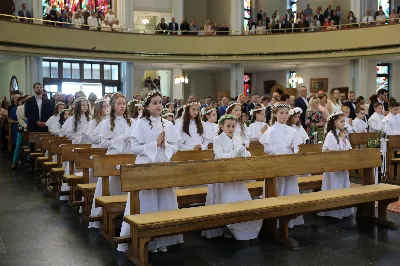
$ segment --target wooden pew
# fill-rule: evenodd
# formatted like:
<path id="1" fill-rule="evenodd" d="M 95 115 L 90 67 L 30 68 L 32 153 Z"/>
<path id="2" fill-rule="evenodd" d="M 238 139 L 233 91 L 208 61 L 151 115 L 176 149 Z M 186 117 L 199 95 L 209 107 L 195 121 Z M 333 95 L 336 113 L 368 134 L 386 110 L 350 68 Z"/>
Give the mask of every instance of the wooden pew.
<path id="1" fill-rule="evenodd" d="M 366 147 L 367 141 L 368 138 L 375 138 L 377 137 L 377 133 L 375 132 L 370 132 L 368 133 L 350 133 L 349 136 L 349 140 L 352 147 L 352 149 L 356 149 L 359 147 Z M 358 169 L 356 170 L 352 171 L 351 170 L 350 175 L 356 177 L 361 177 L 363 176 L 362 169 Z"/>
<path id="2" fill-rule="evenodd" d="M 50 135 L 50 133 L 48 132 L 30 132 L 28 133 L 29 135 L 29 142 L 31 146 L 32 144 L 33 152 L 40 152 L 37 149 L 41 148 L 36 147 L 36 136 L 39 135 Z"/>
<path id="3" fill-rule="evenodd" d="M 82 169 L 83 174 L 82 177 L 81 182 L 77 183 L 76 190 L 81 192 L 83 200 L 79 202 L 79 201 L 74 203 L 77 207 L 78 205 L 83 206 L 82 214 L 84 219 L 88 221 L 95 221 L 90 219 L 90 213 L 96 186 L 96 183 L 89 183 L 89 169 L 94 167 L 93 164 L 93 160 L 91 157 L 95 155 L 104 155 L 107 153 L 107 149 L 97 148 L 90 148 L 86 149 L 75 149 L 74 151 L 76 158 L 75 163 L 76 169 Z"/>
<path id="4" fill-rule="evenodd" d="M 76 200 L 75 199 L 76 185 L 82 180 L 82 176 L 78 175 L 75 175 L 74 171 L 75 169 L 74 164 L 75 166 L 76 154 L 74 153 L 74 149 L 81 148 L 90 148 L 92 144 L 64 144 L 66 145 L 61 145 L 61 151 L 62 161 L 65 162 L 69 162 L 69 175 L 57 175 L 57 180 L 58 184 L 62 184 L 63 181 L 69 185 L 70 189 L 69 194 L 69 198 L 68 202 L 71 207 L 75 207 L 78 206 L 74 204 Z"/>
<path id="5" fill-rule="evenodd" d="M 397 150 L 399 150 L 400 148 L 400 136 L 392 135 L 393 136 L 388 136 L 387 151 L 387 165 L 388 173 L 387 178 L 384 182 L 396 184 L 400 184 L 400 158 L 396 156 Z M 397 177 L 396 179 L 395 168 L 396 167 L 397 173 Z"/>
<path id="6" fill-rule="evenodd" d="M 371 221 L 394 228 L 396 224 L 387 220 L 386 209 L 389 203 L 397 201 L 400 195 L 400 187 L 386 184 L 374 185 L 373 168 L 378 167 L 381 163 L 379 150 L 373 149 L 337 152 L 300 154 L 214 160 L 207 160 L 188 163 L 177 163 L 121 166 L 121 176 L 122 190 L 131 194 L 131 211 L 132 215 L 124 217 L 124 221 L 131 225 L 131 235 L 127 257 L 137 265 L 149 265 L 147 245 L 153 238 L 221 227 L 229 224 L 264 219 L 263 227 L 259 235 L 271 238 L 292 248 L 298 247 L 298 242 L 288 237 L 288 221 L 299 215 L 346 207 L 357 206 L 357 222 Z M 255 178 L 265 178 L 265 192 L 267 198 L 258 200 L 231 203 L 152 213 L 140 214 L 139 190 L 157 189 L 199 185 L 205 183 L 219 183 L 250 180 Z M 290 176 L 321 172 L 325 171 L 330 172 L 355 169 L 364 168 L 363 187 L 359 187 L 337 190 L 325 191 L 280 197 L 276 197 L 275 178 L 281 176 Z M 375 216 L 374 201 L 378 201 L 378 217 Z M 275 228 L 279 217 L 279 233 Z"/>
<path id="7" fill-rule="evenodd" d="M 299 145 L 299 153 L 303 153 L 318 152 L 322 152 L 322 148 L 323 144 L 301 144 L 303 145 Z"/>

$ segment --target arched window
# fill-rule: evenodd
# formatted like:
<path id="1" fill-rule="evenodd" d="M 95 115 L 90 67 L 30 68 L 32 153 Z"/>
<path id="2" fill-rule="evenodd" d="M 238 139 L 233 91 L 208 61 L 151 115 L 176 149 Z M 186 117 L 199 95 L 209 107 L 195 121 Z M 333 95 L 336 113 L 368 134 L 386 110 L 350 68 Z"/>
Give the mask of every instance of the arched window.
<path id="1" fill-rule="evenodd" d="M 16 92 L 14 91 L 19 91 L 19 87 L 17 78 L 15 75 L 11 77 L 10 84 L 10 96 L 14 94 Z"/>

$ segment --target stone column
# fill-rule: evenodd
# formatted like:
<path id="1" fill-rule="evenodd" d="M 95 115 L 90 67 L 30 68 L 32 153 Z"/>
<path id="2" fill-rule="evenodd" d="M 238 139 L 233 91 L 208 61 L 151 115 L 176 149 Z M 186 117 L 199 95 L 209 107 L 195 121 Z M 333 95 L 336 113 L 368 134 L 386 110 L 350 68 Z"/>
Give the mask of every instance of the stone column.
<path id="1" fill-rule="evenodd" d="M 171 75 L 172 75 L 171 79 L 172 83 L 172 97 L 169 98 L 174 99 L 184 99 L 184 83 L 175 84 L 175 77 L 181 74 L 181 69 L 179 68 L 174 68 L 172 71 Z M 190 76 L 189 78 L 189 83 L 190 81 Z"/>
<path id="2" fill-rule="evenodd" d="M 244 69 L 243 64 L 237 63 L 231 65 L 231 79 L 230 96 L 233 97 L 237 97 L 238 95 L 243 93 L 243 87 L 244 83 L 243 79 L 244 75 Z"/>
<path id="3" fill-rule="evenodd" d="M 182 22 L 184 10 L 184 1 L 182 0 L 172 0 L 172 16 L 175 17 L 175 22 L 178 23 L 179 26 L 181 22 Z M 180 35 L 180 32 L 179 33 Z"/>
<path id="4" fill-rule="evenodd" d="M 122 62 L 121 67 L 121 74 L 122 80 L 121 78 L 122 86 L 122 91 L 126 96 L 129 102 L 133 97 L 135 92 L 134 91 L 134 73 L 135 75 L 134 67 L 134 63 L 132 62 Z"/>
<path id="5" fill-rule="evenodd" d="M 39 19 L 43 19 L 43 10 L 42 1 L 40 0 L 31 0 L 32 5 L 30 9 L 29 7 L 29 10 L 32 10 L 32 14 L 33 18 Z M 42 24 L 43 23 L 39 21 L 35 21 L 35 23 L 40 24 Z M 20 10 L 22 8 L 16 6 L 16 10 Z"/>
<path id="6" fill-rule="evenodd" d="M 117 2 L 116 9 L 117 17 L 119 20 L 121 27 L 125 29 L 129 32 L 133 32 L 134 28 L 134 0 L 118 0 Z"/>
<path id="7" fill-rule="evenodd" d="M 365 59 L 358 59 L 354 60 L 351 60 L 350 65 L 350 73 L 349 90 L 353 90 L 356 94 L 356 96 L 362 96 L 367 99 L 372 95 L 376 93 L 376 61 Z"/>
<path id="8" fill-rule="evenodd" d="M 229 26 L 231 31 L 235 31 L 235 32 L 230 34 L 237 35 L 241 35 L 243 31 L 244 27 L 243 23 L 244 19 L 244 4 L 242 0 L 231 0 L 231 15 L 230 24 Z"/>

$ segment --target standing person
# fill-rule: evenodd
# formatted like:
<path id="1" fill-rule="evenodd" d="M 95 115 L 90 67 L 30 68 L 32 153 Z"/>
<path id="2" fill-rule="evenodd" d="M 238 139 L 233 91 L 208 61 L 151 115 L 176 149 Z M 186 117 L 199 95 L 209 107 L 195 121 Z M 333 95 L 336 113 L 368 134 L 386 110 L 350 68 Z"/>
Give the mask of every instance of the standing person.
<path id="1" fill-rule="evenodd" d="M 383 108 L 383 114 L 386 115 L 387 115 L 389 110 L 387 101 L 388 95 L 388 91 L 385 89 L 379 89 L 377 92 L 377 101 L 382 104 Z M 371 103 L 369 107 L 368 114 L 369 118 L 374 112 L 374 104 L 371 100 Z"/>
<path id="2" fill-rule="evenodd" d="M 354 91 L 350 91 L 348 94 L 348 101 L 344 102 L 343 105 L 349 107 L 350 111 L 350 113 L 349 117 L 354 120 L 356 116 L 355 111 L 355 110 L 357 106 L 356 100 L 356 96 Z"/>
<path id="3" fill-rule="evenodd" d="M 348 134 L 345 128 L 345 119 L 343 114 L 340 110 L 340 112 L 336 112 L 330 115 L 328 119 L 327 129 L 327 133 L 325 139 L 322 150 L 323 152 L 332 151 L 339 151 L 350 150 L 351 148 L 350 142 L 346 138 L 347 134 Z M 347 170 L 343 171 L 331 172 L 324 172 L 323 176 L 321 191 L 340 189 L 346 188 L 350 188 L 349 174 Z M 328 216 L 340 219 L 350 216 L 354 212 L 353 208 L 347 208 L 345 209 L 329 211 L 318 213 L 318 215 L 323 216 Z"/>
<path id="4" fill-rule="evenodd" d="M 265 112 L 265 108 L 258 104 L 255 108 L 250 111 L 251 119 L 251 124 L 249 127 L 249 129 L 251 133 L 251 138 L 250 136 L 251 141 L 259 141 L 260 138 L 264 132 L 268 129 L 268 125 L 265 121 L 265 116 L 266 118 Z"/>
<path id="5" fill-rule="evenodd" d="M 339 90 L 335 89 L 331 89 L 328 102 L 327 103 L 327 109 L 330 115 L 331 114 L 336 112 L 340 112 L 341 110 L 342 105 L 340 99 L 340 94 Z"/>
<path id="6" fill-rule="evenodd" d="M 217 137 L 218 129 L 218 125 L 216 124 L 217 120 L 217 115 L 218 117 L 217 111 L 214 107 L 210 105 L 202 110 L 202 116 L 204 131 L 206 136 L 210 136 L 209 142 L 213 144 L 213 139 L 216 135 Z"/>
<path id="7" fill-rule="evenodd" d="M 136 159 L 135 164 L 169 162 L 173 154 L 178 151 L 178 142 L 180 138 L 172 123 L 162 118 L 161 119 L 162 105 L 162 94 L 158 91 L 151 91 L 144 97 L 143 104 L 144 108 L 142 118 L 137 122 L 135 127 L 132 132 L 128 137 L 132 153 L 136 155 Z M 162 189 L 145 190 L 139 192 L 140 204 L 140 213 L 146 213 L 179 209 L 175 189 L 171 188 Z M 156 238 L 147 245 L 150 252 L 166 252 L 168 246 L 183 242 L 183 235 L 171 236 Z M 130 225 L 123 221 L 120 236 L 125 236 L 130 235 Z M 130 194 L 129 192 L 124 216 L 130 215 Z M 126 252 L 128 244 L 118 244 L 118 250 Z"/>
<path id="8" fill-rule="evenodd" d="M 356 117 L 353 122 L 352 124 L 352 128 L 355 134 L 356 133 L 364 133 L 368 132 L 368 125 L 364 120 L 365 114 L 365 110 L 361 107 L 357 107 L 355 113 L 356 111 Z"/>
<path id="9" fill-rule="evenodd" d="M 287 123 L 289 116 L 289 112 L 290 106 L 286 104 L 276 103 L 273 108 L 273 113 L 272 126 L 266 130 L 260 139 L 260 143 L 264 145 L 264 149 L 265 153 L 272 155 L 291 154 L 298 153 L 299 149 L 299 145 L 304 143 L 295 129 L 287 125 Z M 276 178 L 276 188 L 278 196 L 284 196 L 300 194 L 298 183 L 297 176 L 292 176 L 290 177 L 280 177 Z M 299 216 L 288 223 L 289 228 L 293 228 L 296 225 L 300 225 L 304 224 L 303 216 Z"/>
<path id="10" fill-rule="evenodd" d="M 296 130 L 298 135 L 300 136 L 303 142 L 303 144 L 306 144 L 310 139 L 307 133 L 301 125 L 300 116 L 302 112 L 301 108 L 297 107 L 294 107 L 296 108 L 290 110 L 289 113 L 289 117 L 287 125 L 290 126 Z"/>
<path id="11" fill-rule="evenodd" d="M 250 115 L 250 111 L 255 108 L 258 104 L 258 96 L 257 94 L 253 94 L 251 97 L 251 102 L 247 104 L 246 111 L 246 113 Z"/>
<path id="12" fill-rule="evenodd" d="M 48 127 L 48 131 L 52 134 L 54 135 L 56 134 L 55 131 L 57 128 L 57 124 L 60 119 L 60 113 L 64 110 L 65 106 L 64 102 L 60 102 L 55 105 L 54 110 L 53 116 L 52 116 L 47 120 L 46 125 Z"/>
<path id="13" fill-rule="evenodd" d="M 190 31 L 190 25 L 187 21 L 186 17 L 183 17 L 182 23 L 180 25 L 180 30 L 182 33 L 182 35 L 188 35 Z"/>
<path id="14" fill-rule="evenodd" d="M 175 22 L 175 17 L 171 17 L 171 21 L 168 25 L 168 28 L 169 34 L 173 35 L 177 35 L 179 30 L 179 26 L 178 23 Z"/>
<path id="15" fill-rule="evenodd" d="M 23 132 L 26 131 L 27 126 L 26 122 L 26 118 L 24 112 L 24 107 L 25 107 L 24 103 L 26 99 L 26 97 L 19 97 L 24 101 L 17 107 L 16 116 L 17 114 L 18 125 L 17 140 L 13 158 L 12 169 L 14 170 L 16 169 L 16 165 L 19 160 L 21 153 L 23 145 Z M 17 101 L 20 102 L 20 100 Z"/>
<path id="16" fill-rule="evenodd" d="M 225 158 L 250 157 L 251 155 L 242 144 L 241 139 L 237 136 L 235 136 L 235 128 L 237 125 L 237 117 L 233 115 L 224 115 L 218 120 L 219 130 L 219 135 L 214 138 L 213 151 L 214 149 L 215 159 Z M 208 185 L 208 190 L 207 194 L 206 205 L 221 204 L 233 202 L 247 201 L 252 200 L 251 196 L 245 184 L 243 181 L 236 181 L 234 182 L 220 183 Z M 262 220 L 253 221 L 233 224 L 228 224 L 227 227 L 234 236 L 236 240 L 248 240 L 257 238 L 262 225 Z M 213 229 L 211 230 L 206 230 L 201 234 L 207 238 L 218 237 L 223 234 L 223 229 Z"/>
<path id="17" fill-rule="evenodd" d="M 222 104 L 219 108 L 219 115 L 222 116 L 226 113 L 226 109 L 227 109 L 229 103 L 229 99 L 227 97 L 223 97 L 222 100 Z"/>
<path id="18" fill-rule="evenodd" d="M 383 125 L 382 122 L 385 117 L 383 114 L 383 107 L 381 103 L 377 102 L 373 104 L 374 108 L 374 113 L 370 117 L 368 120 L 369 131 L 371 132 L 375 132 L 380 131 L 383 129 Z"/>
<path id="19" fill-rule="evenodd" d="M 295 98 L 294 105 L 296 107 L 298 107 L 302 109 L 301 119 L 301 123 L 304 128 L 305 126 L 306 113 L 309 105 L 309 101 L 307 98 L 307 89 L 305 86 L 301 86 L 299 93 L 300 95 L 301 96 L 296 99 Z"/>
<path id="20" fill-rule="evenodd" d="M 32 17 L 31 12 L 27 10 L 27 6 L 24 2 L 22 5 L 22 10 L 19 10 L 18 13 L 18 17 L 20 17 L 20 22 L 26 22 L 30 23 L 33 21 L 29 19 L 33 18 Z"/>
<path id="21" fill-rule="evenodd" d="M 324 126 L 325 122 L 323 118 L 323 115 L 319 108 L 319 104 L 320 102 L 319 98 L 312 98 L 310 101 L 309 107 L 306 114 L 305 129 L 311 141 L 315 143 L 319 141 L 323 140 L 324 132 Z M 317 139 L 314 138 L 317 136 Z"/>
<path id="22" fill-rule="evenodd" d="M 33 86 L 34 96 L 25 101 L 25 116 L 28 120 L 27 124 L 27 128 L 29 132 L 47 132 L 48 130 L 46 124 L 47 120 L 51 117 L 52 113 L 51 105 L 52 107 L 51 101 L 46 98 L 42 98 L 42 88 L 43 88 L 41 83 L 35 83 Z"/>
<path id="23" fill-rule="evenodd" d="M 234 102 L 229 105 L 227 109 L 226 114 L 231 114 L 237 117 L 237 124 L 235 130 L 235 136 L 239 136 L 241 138 L 242 142 L 242 143 L 245 147 L 249 147 L 250 141 L 251 132 L 250 131 L 243 120 L 242 111 L 242 109 L 240 103 L 236 102 Z"/>

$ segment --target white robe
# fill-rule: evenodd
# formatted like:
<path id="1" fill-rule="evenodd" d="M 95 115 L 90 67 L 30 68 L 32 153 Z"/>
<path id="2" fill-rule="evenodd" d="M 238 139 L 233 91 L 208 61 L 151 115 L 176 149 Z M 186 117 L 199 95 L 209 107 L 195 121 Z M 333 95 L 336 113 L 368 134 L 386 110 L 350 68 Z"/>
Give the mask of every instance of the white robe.
<path id="1" fill-rule="evenodd" d="M 85 131 L 83 133 L 83 140 L 88 143 L 90 143 L 92 144 L 92 148 L 99 148 L 101 147 L 100 142 L 100 138 L 99 136 L 94 134 L 95 130 L 98 125 L 96 120 L 94 119 L 93 119 L 89 121 Z"/>
<path id="2" fill-rule="evenodd" d="M 190 136 L 184 132 L 183 131 L 183 122 L 178 123 L 175 125 L 176 129 L 180 136 L 180 141 L 179 139 L 178 146 L 180 151 L 193 150 L 194 146 L 200 144 L 202 148 L 202 150 L 206 150 L 208 149 L 209 139 L 212 137 L 205 137 L 206 133 L 211 133 L 204 130 L 204 122 L 202 122 L 203 128 L 203 134 L 201 135 L 200 136 L 197 132 L 197 126 L 195 121 L 191 119 L 189 126 L 189 130 Z"/>
<path id="3" fill-rule="evenodd" d="M 208 141 L 210 142 L 208 143 L 213 143 L 213 140 L 218 134 L 219 127 L 218 126 L 216 123 L 212 123 L 207 121 L 203 123 L 203 128 Z"/>
<path id="4" fill-rule="evenodd" d="M 367 127 L 368 129 L 368 125 L 364 120 L 357 118 L 356 117 L 353 121 L 352 126 L 354 133 L 364 133 L 368 132 Z"/>
<path id="5" fill-rule="evenodd" d="M 220 183 L 208 185 L 208 191 L 206 201 L 206 205 L 210 205 L 244 201 L 248 201 L 252 200 L 251 196 L 244 182 L 242 181 L 236 181 L 234 182 Z M 241 139 L 235 135 L 231 140 L 223 131 L 220 135 L 214 138 L 213 151 L 214 149 L 215 159 L 225 158 L 248 157 L 252 155 L 243 147 Z M 236 240 L 248 240 L 257 238 L 262 225 L 262 220 L 255 221 L 252 221 L 227 225 L 228 229 L 232 232 Z M 223 229 L 214 229 L 201 232 L 207 238 L 218 237 L 222 235 Z"/>
<path id="6" fill-rule="evenodd" d="M 379 131 L 383 129 L 383 127 L 382 120 L 386 117 L 382 114 L 379 114 L 375 112 L 368 120 L 369 130 L 371 132 L 375 132 Z"/>
<path id="7" fill-rule="evenodd" d="M 293 128 L 295 129 L 298 135 L 299 135 L 303 142 L 303 144 L 307 144 L 306 143 L 309 139 L 309 137 L 307 133 L 304 129 L 302 125 L 298 126 L 295 124 L 293 124 L 292 127 Z"/>
<path id="8" fill-rule="evenodd" d="M 259 140 L 262 135 L 261 131 L 265 125 L 269 125 L 268 124 L 263 122 L 256 121 L 252 123 L 248 128 L 251 134 L 250 136 L 250 140 L 253 141 L 259 141 Z"/>
<path id="9" fill-rule="evenodd" d="M 347 170 L 346 171 L 328 172 L 323 172 L 323 177 L 321 191 L 340 189 L 346 188 L 350 188 L 349 174 Z M 339 137 L 339 143 L 331 131 L 327 133 L 323 146 L 322 151 L 341 151 L 350 150 L 351 146 L 350 142 L 346 139 L 342 139 Z M 349 216 L 354 212 L 353 208 L 347 208 L 345 209 L 329 211 L 318 213 L 319 216 L 328 216 L 336 218 L 341 218 Z M 337 130 L 337 135 L 339 136 L 339 130 Z"/>
<path id="10" fill-rule="evenodd" d="M 354 133 L 352 125 L 349 124 L 350 118 L 346 117 L 345 118 L 345 127 L 348 133 Z"/>
<path id="11" fill-rule="evenodd" d="M 250 143 L 250 139 L 251 133 L 249 129 L 246 125 L 243 125 L 243 129 L 245 130 L 242 130 L 242 127 L 238 121 L 235 129 L 234 136 L 237 136 L 241 138 L 242 142 L 243 145 L 247 148 L 248 148 Z"/>
<path id="12" fill-rule="evenodd" d="M 59 115 L 54 115 L 49 118 L 46 123 L 46 125 L 48 128 L 48 130 L 51 134 L 56 135 L 58 134 L 54 131 L 57 131 L 57 123 L 59 120 L 60 119 L 60 115 L 58 114 Z"/>
<path id="13" fill-rule="evenodd" d="M 92 137 L 95 136 L 99 139 L 100 143 L 98 147 L 103 148 L 108 148 L 107 154 L 117 154 L 115 148 L 111 149 L 110 148 L 114 139 L 124 135 L 125 132 L 129 129 L 129 125 L 124 117 L 120 116 L 116 116 L 115 121 L 115 126 L 113 131 L 111 131 L 111 124 L 110 117 L 105 118 L 96 128 L 93 133 Z M 91 216 L 102 216 L 102 207 L 95 208 L 95 198 L 102 196 L 102 178 L 97 178 L 95 193 L 93 199 L 91 212 Z M 119 176 L 109 176 L 109 191 L 110 195 L 118 195 L 122 194 L 121 189 L 121 184 Z M 100 222 L 89 222 L 89 228 L 100 228 Z"/>
<path id="14" fill-rule="evenodd" d="M 385 117 L 382 121 L 382 125 L 384 132 L 388 135 L 400 135 L 400 120 L 398 116 L 393 114 L 389 112 L 389 114 L 385 116 Z"/>
<path id="15" fill-rule="evenodd" d="M 178 142 L 180 137 L 172 123 L 164 119 L 150 117 L 152 128 L 147 118 L 141 118 L 136 124 L 132 132 L 131 141 L 132 153 L 137 155 L 135 164 L 157 163 L 164 162 L 169 162 L 173 154 L 178 151 Z M 174 188 L 166 188 L 162 189 L 144 190 L 139 192 L 140 204 L 140 213 L 145 213 L 169 210 L 174 210 L 178 209 L 177 197 Z M 183 242 L 183 235 L 172 236 L 157 238 L 150 242 L 148 246 L 149 250 L 154 250 L 162 246 L 168 246 Z M 157 138 L 164 129 L 166 138 L 165 149 L 157 145 Z M 120 236 L 125 236 L 130 235 L 130 225 L 123 221 Z M 128 198 L 125 210 L 124 216 L 130 215 L 130 193 L 128 193 Z M 118 250 L 125 252 L 128 248 L 127 244 L 118 244 Z"/>
<path id="16" fill-rule="evenodd" d="M 264 145 L 264 149 L 265 153 L 272 155 L 277 155 L 298 153 L 299 149 L 299 145 L 303 143 L 302 139 L 301 139 L 296 130 L 291 127 L 281 123 L 275 122 L 276 123 L 272 126 L 265 132 L 260 139 L 260 143 Z M 292 176 L 288 177 L 276 177 L 277 195 L 280 196 L 284 196 L 300 194 L 299 189 L 297 176 Z M 289 223 L 289 228 L 293 228 L 295 224 L 296 225 L 300 225 L 304 224 L 303 216 L 300 216 L 295 219 L 292 219 Z"/>

